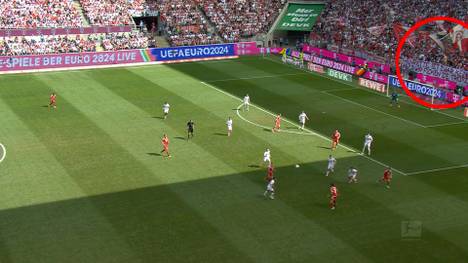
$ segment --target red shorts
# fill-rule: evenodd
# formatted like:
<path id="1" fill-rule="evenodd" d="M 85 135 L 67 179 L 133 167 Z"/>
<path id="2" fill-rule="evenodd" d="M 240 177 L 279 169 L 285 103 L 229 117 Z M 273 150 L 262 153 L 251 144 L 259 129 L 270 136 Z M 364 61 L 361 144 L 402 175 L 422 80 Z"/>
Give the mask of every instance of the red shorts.
<path id="1" fill-rule="evenodd" d="M 54 100 L 52 101 L 50 101 L 50 105 L 55 104 L 56 104 L 56 101 Z"/>
<path id="2" fill-rule="evenodd" d="M 330 199 L 331 202 L 335 202 L 337 198 L 337 196 L 331 196 Z"/>
<path id="3" fill-rule="evenodd" d="M 167 146 L 163 146 L 164 151 L 168 151 L 169 149 L 169 147 Z"/>
<path id="4" fill-rule="evenodd" d="M 382 180 L 386 182 L 390 182 L 391 180 L 391 178 L 389 177 L 383 177 Z"/>

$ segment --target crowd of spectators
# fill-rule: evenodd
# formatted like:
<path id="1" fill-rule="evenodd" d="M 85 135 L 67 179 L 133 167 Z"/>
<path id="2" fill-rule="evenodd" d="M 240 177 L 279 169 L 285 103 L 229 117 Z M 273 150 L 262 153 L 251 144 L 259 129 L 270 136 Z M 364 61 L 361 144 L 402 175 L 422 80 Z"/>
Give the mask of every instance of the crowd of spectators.
<path id="1" fill-rule="evenodd" d="M 209 27 L 208 22 L 198 8 L 198 1 L 174 0 L 156 0 L 156 5 L 159 9 L 161 15 L 161 19 L 171 44 L 175 46 L 219 43 L 220 41 L 219 37 L 213 32 L 209 32 Z"/>
<path id="2" fill-rule="evenodd" d="M 91 36 L 77 35 L 70 35 L 66 36 L 45 36 L 23 37 L 12 37 L 0 38 L 0 56 L 39 54 L 64 53 L 96 51 L 96 44 L 98 40 L 97 36 L 89 35 Z"/>
<path id="3" fill-rule="evenodd" d="M 83 9 L 91 24 L 98 25 L 127 25 L 132 23 L 131 16 L 141 14 L 144 10 L 144 4 L 145 0 L 80 0 Z"/>
<path id="4" fill-rule="evenodd" d="M 243 38 L 251 37 L 261 32 L 267 32 L 279 14 L 281 10 L 284 1 L 276 0 L 241 0 L 235 1 L 221 0 L 200 0 L 199 3 L 208 18 L 213 22 L 224 41 L 231 42 L 236 42 Z"/>
<path id="5" fill-rule="evenodd" d="M 83 26 L 83 20 L 80 14 L 73 4 L 73 0 L 0 0 L 0 28 L 29 28 L 44 27 L 48 28 L 55 27 L 76 27 Z"/>
<path id="6" fill-rule="evenodd" d="M 128 33 L 115 33 L 103 34 L 81 35 L 53 36 L 12 37 L 0 38 L 0 56 L 26 55 L 33 54 L 71 53 L 80 52 L 88 52 L 97 51 L 99 47 L 106 51 L 114 50 L 131 49 L 145 48 L 149 46 L 155 46 L 154 40 L 149 38 L 141 32 L 132 32 Z"/>
<path id="7" fill-rule="evenodd" d="M 446 79 L 449 75 L 451 80 L 463 86 L 468 85 L 468 71 L 462 68 L 457 68 L 446 66 L 442 64 L 438 63 L 430 62 L 418 59 L 409 59 L 405 58 L 400 60 L 401 69 L 406 72 L 414 71 L 420 73 L 431 76 L 437 77 L 442 79 Z"/>
<path id="8" fill-rule="evenodd" d="M 334 45 L 344 49 L 348 49 L 360 51 L 367 51 L 385 58 L 389 63 L 394 57 L 399 38 L 398 34 L 402 34 L 417 21 L 432 16 L 451 16 L 462 20 L 467 18 L 466 1 L 450 0 L 406 0 L 402 1 L 370 0 L 361 0 L 357 6 L 355 0 L 330 0 L 313 29 L 314 42 Z M 422 29 L 430 33 L 424 35 L 422 40 L 418 34 L 412 46 L 406 45 L 403 55 L 409 58 L 418 59 L 428 62 L 437 63 L 461 69 L 467 66 L 466 59 L 460 51 L 447 45 L 442 47 L 428 36 L 432 33 L 448 33 L 453 24 L 432 24 Z M 450 40 L 450 36 L 446 36 L 445 41 Z"/>
<path id="9" fill-rule="evenodd" d="M 134 49 L 145 48 L 149 46 L 149 42 L 148 38 L 144 33 L 140 32 L 133 32 L 129 33 L 110 33 L 105 35 L 102 39 L 102 47 L 107 51 L 111 50 Z"/>

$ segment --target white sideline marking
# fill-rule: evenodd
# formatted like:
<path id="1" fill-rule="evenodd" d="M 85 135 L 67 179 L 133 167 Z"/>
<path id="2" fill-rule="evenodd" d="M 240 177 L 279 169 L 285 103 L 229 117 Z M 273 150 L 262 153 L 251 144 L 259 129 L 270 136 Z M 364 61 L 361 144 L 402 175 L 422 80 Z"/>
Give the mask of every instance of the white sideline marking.
<path id="1" fill-rule="evenodd" d="M 444 112 L 443 111 L 443 110 L 436 109 L 432 111 L 434 111 L 434 112 L 444 115 L 460 120 L 461 120 L 466 123 L 468 123 L 468 121 L 465 119 L 464 118 L 451 115 Z M 404 102 L 408 104 L 410 103 L 406 102 Z"/>
<path id="2" fill-rule="evenodd" d="M 352 84 L 344 82 L 338 80 L 325 75 L 322 75 L 311 71 L 305 70 L 307 69 L 298 68 L 292 65 L 283 63 L 270 58 L 264 57 L 262 58 L 282 65 L 283 65 L 303 71 L 313 75 L 323 77 L 338 83 L 352 87 L 364 91 L 377 95 L 385 97 L 387 97 L 386 95 L 379 93 L 373 91 L 369 89 L 365 89 L 359 88 L 356 86 Z M 434 110 L 433 112 L 441 114 L 449 117 L 467 122 L 466 120 L 460 117 L 454 116 L 438 110 Z M 424 106 L 417 104 L 416 104 L 402 100 L 399 100 L 402 102 L 411 106 L 413 106 L 428 110 L 430 110 L 430 109 Z"/>
<path id="3" fill-rule="evenodd" d="M 447 123 L 432 125 L 426 125 L 427 128 L 441 127 L 446 126 L 457 125 L 464 124 L 468 124 L 468 122 L 464 121 L 465 122 L 457 122 L 451 123 Z"/>
<path id="4" fill-rule="evenodd" d="M 354 87 L 352 88 L 344 88 L 332 89 L 324 91 L 320 91 L 323 92 L 329 92 L 344 91 L 355 90 L 359 90 L 362 88 Z"/>
<path id="5" fill-rule="evenodd" d="M 381 111 L 365 105 L 349 100 L 336 95 L 330 93 L 326 91 L 323 91 L 321 92 L 326 94 L 337 98 L 352 104 L 360 106 L 370 110 L 395 118 L 408 123 L 418 126 L 422 128 L 427 128 L 427 126 L 411 121 L 394 115 Z"/>
<path id="6" fill-rule="evenodd" d="M 290 74 L 286 74 L 268 75 L 264 76 L 246 77 L 238 78 L 224 79 L 208 81 L 204 81 L 207 83 L 222 82 L 230 81 L 243 80 L 258 79 L 269 78 L 273 78 L 285 76 L 301 75 L 305 75 L 308 73 L 288 73 Z"/>
<path id="7" fill-rule="evenodd" d="M 4 145 L 0 143 L 0 148 L 2 149 L 3 153 L 3 155 L 0 160 L 0 164 L 6 157 L 6 149 Z"/>
<path id="8" fill-rule="evenodd" d="M 359 151 L 351 147 L 344 144 L 340 144 L 342 147 L 354 153 L 367 159 L 384 167 L 388 167 L 390 166 L 386 164 L 365 155 L 361 155 Z M 242 102 L 242 99 L 235 96 L 229 93 L 219 89 L 205 82 L 201 82 L 202 84 L 230 97 Z M 305 130 L 316 136 L 325 140 L 331 142 L 331 139 L 323 135 L 317 133 L 307 128 L 303 129 Z M 273 116 L 277 116 L 275 114 L 261 107 L 254 104 L 249 104 L 252 106 L 264 112 Z M 300 126 L 297 124 L 285 118 L 283 118 L 284 121 L 289 123 L 299 128 Z M 397 169 L 393 168 L 391 168 L 395 171 L 401 174 L 406 176 L 407 174 Z M 253 122 L 247 121 L 251 124 Z M 258 123 L 254 125 L 258 126 Z"/>
<path id="9" fill-rule="evenodd" d="M 420 171 L 406 173 L 406 175 L 414 175 L 428 173 L 442 171 L 444 171 L 456 169 L 468 167 L 468 164 L 464 164 L 464 165 L 453 166 L 449 167 L 437 168 L 428 170 L 424 170 Z"/>

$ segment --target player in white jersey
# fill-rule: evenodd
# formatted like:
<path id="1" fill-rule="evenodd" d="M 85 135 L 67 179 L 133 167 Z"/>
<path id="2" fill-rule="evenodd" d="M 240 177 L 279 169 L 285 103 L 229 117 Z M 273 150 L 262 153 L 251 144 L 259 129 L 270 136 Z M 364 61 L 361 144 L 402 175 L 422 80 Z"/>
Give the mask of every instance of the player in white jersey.
<path id="1" fill-rule="evenodd" d="M 371 154 L 371 145 L 373 141 L 373 138 L 371 134 L 369 132 L 366 136 L 365 134 L 365 139 L 363 149 L 361 154 L 365 154 L 365 149 L 367 149 L 369 157 Z"/>
<path id="2" fill-rule="evenodd" d="M 267 195 L 268 195 L 270 199 L 274 199 L 274 195 L 275 193 L 274 189 L 275 179 L 274 177 L 268 182 L 266 190 L 264 193 L 264 196 L 267 197 Z"/>
<path id="3" fill-rule="evenodd" d="M 305 125 L 306 120 L 309 120 L 308 116 L 306 115 L 304 111 L 302 111 L 302 112 L 299 116 L 299 121 L 301 125 L 301 129 L 303 130 Z"/>
<path id="4" fill-rule="evenodd" d="M 246 95 L 243 99 L 243 108 L 245 112 L 245 110 L 249 111 L 250 102 L 250 98 L 248 94 L 246 94 Z"/>
<path id="5" fill-rule="evenodd" d="M 330 173 L 334 173 L 334 169 L 336 164 L 336 159 L 331 155 L 329 155 L 328 161 L 328 165 L 327 169 L 326 176 L 329 176 Z"/>
<path id="6" fill-rule="evenodd" d="M 227 135 L 230 136 L 231 136 L 233 127 L 233 122 L 231 117 L 229 117 L 226 123 L 228 132 Z"/>
<path id="7" fill-rule="evenodd" d="M 263 164 L 267 163 L 269 167 L 271 164 L 271 154 L 269 149 L 265 149 L 267 150 L 264 153 L 263 160 Z"/>
<path id="8" fill-rule="evenodd" d="M 169 113 L 170 106 L 166 101 L 163 105 L 163 109 L 164 119 L 166 119 Z"/>
<path id="9" fill-rule="evenodd" d="M 350 167 L 348 171 L 348 183 L 357 183 L 357 178 L 358 170 L 356 168 L 352 167 Z"/>

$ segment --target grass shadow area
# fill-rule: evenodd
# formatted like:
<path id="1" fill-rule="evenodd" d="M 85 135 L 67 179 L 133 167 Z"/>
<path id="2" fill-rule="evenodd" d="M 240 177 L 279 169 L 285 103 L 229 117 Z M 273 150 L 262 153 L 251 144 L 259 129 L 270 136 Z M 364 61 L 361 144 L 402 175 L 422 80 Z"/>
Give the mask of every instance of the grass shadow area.
<path id="1" fill-rule="evenodd" d="M 391 260 L 409 262 L 419 261 L 430 262 L 442 257 L 453 263 L 465 259 L 468 255 L 458 244 L 454 244 L 425 227 L 419 241 L 407 242 L 401 237 L 401 223 L 410 218 L 417 218 L 426 225 L 430 225 L 432 215 L 421 213 L 419 209 L 402 214 L 386 205 L 387 202 L 404 203 L 406 196 L 398 196 L 398 189 L 391 193 L 367 177 L 370 170 L 363 169 L 360 183 L 351 185 L 346 184 L 345 169 L 340 167 L 332 177 L 325 177 L 322 172 L 323 162 L 303 163 L 299 169 L 292 166 L 276 168 L 277 188 L 275 201 L 264 197 L 266 168 L 243 173 L 137 189 L 0 211 L 0 256 L 1 262 L 121 262 L 184 262 L 189 258 L 191 262 L 253 262 L 252 255 L 273 255 L 279 263 L 291 258 L 306 258 L 325 262 L 329 255 L 338 249 L 337 262 L 359 254 L 372 261 Z M 337 210 L 333 211 L 328 208 L 328 186 L 331 181 L 337 184 L 341 192 Z M 343 167 L 360 162 L 359 157 L 339 160 Z M 441 247 L 445 247 L 436 255 L 430 252 Z M 288 247 L 287 251 L 276 250 L 281 247 Z"/>

